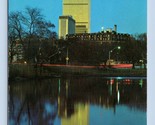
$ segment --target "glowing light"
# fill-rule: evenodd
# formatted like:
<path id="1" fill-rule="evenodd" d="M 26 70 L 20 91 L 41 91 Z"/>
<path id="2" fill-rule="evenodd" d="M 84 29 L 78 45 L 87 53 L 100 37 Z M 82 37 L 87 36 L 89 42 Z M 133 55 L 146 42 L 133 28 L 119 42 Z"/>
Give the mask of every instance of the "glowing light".
<path id="1" fill-rule="evenodd" d="M 121 47 L 119 46 L 116 48 L 121 49 Z"/>
<path id="2" fill-rule="evenodd" d="M 60 91 L 61 83 L 60 78 L 58 81 L 59 86 L 58 87 L 58 91 L 60 95 Z"/>
<path id="3" fill-rule="evenodd" d="M 143 84 L 143 80 L 141 79 L 140 78 L 139 84 L 141 87 L 142 89 Z"/>
<path id="4" fill-rule="evenodd" d="M 117 101 L 119 105 L 120 99 L 120 93 L 118 89 L 117 96 Z"/>
<path id="5" fill-rule="evenodd" d="M 121 80 L 123 78 L 121 77 L 117 77 L 118 80 Z"/>

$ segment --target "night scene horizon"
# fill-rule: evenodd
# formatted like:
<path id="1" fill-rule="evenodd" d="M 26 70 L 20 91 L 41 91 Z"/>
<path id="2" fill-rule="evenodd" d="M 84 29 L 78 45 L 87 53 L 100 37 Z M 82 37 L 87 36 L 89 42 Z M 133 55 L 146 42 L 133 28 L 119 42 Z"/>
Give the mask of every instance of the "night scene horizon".
<path id="1" fill-rule="evenodd" d="M 90 9 L 90 33 L 99 32 L 103 29 L 101 28 L 104 27 L 104 29 L 111 28 L 116 24 L 118 27 L 118 32 L 123 33 L 128 33 L 133 35 L 136 34 L 146 33 L 147 31 L 147 0 L 110 0 L 112 1 L 106 0 L 91 0 Z M 56 0 L 58 1 L 50 0 L 43 1 L 41 0 L 35 0 L 31 1 L 25 0 L 9 0 L 9 12 L 21 11 L 22 12 L 27 7 L 37 8 L 42 10 L 42 13 L 45 17 L 45 19 L 50 21 L 55 25 L 55 29 L 54 29 L 58 34 L 58 22 L 59 16 L 62 16 L 62 0 Z M 18 3 L 18 5 L 15 4 Z"/>

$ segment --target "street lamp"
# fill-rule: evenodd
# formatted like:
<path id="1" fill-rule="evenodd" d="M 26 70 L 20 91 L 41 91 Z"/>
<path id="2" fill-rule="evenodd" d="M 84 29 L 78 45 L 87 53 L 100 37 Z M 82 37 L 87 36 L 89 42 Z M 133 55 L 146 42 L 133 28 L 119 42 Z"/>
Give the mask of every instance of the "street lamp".
<path id="1" fill-rule="evenodd" d="M 112 50 L 118 49 L 122 49 L 120 48 L 122 47 L 118 46 L 109 51 L 109 60 L 110 62 L 111 53 L 114 51 Z"/>
<path id="2" fill-rule="evenodd" d="M 69 63 L 68 51 L 68 47 L 67 49 L 67 53 L 66 58 L 66 65 L 70 64 Z"/>

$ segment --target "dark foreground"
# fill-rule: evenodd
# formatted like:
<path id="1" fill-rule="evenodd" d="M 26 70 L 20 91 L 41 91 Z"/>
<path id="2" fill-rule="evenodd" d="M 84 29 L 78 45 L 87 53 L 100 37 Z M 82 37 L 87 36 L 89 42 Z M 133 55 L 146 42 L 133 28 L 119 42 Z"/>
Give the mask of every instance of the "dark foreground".
<path id="1" fill-rule="evenodd" d="M 16 77 L 25 78 L 32 78 L 41 77 L 39 78 L 49 77 L 47 78 L 56 77 L 54 76 L 59 77 L 71 75 L 74 76 L 100 76 L 104 77 L 113 76 L 117 77 L 121 76 L 136 77 L 146 77 L 146 69 L 119 69 L 105 68 L 101 68 L 97 66 L 79 66 L 57 65 L 48 66 L 43 64 L 42 65 L 38 65 L 16 64 L 11 64 L 13 65 L 9 65 L 9 79 L 15 79 Z"/>
<path id="2" fill-rule="evenodd" d="M 9 83 L 8 96 L 9 105 L 8 113 L 9 117 L 8 122 L 9 125 L 68 125 L 146 125 L 146 77 L 87 77 L 75 76 L 73 77 L 64 77 L 48 79 L 41 80 L 17 81 L 11 82 Z"/>

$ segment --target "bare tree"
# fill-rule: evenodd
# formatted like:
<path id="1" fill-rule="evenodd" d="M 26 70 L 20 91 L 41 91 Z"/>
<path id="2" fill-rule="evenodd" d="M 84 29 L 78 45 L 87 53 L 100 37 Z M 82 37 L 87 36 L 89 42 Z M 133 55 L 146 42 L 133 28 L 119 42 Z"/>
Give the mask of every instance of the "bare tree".
<path id="1" fill-rule="evenodd" d="M 34 58 L 35 53 L 38 53 L 33 51 L 36 51 L 40 48 L 36 49 L 35 44 L 31 44 L 32 42 L 36 42 L 38 47 L 38 43 L 44 39 L 54 39 L 56 38 L 56 34 L 57 33 L 53 32 L 53 28 L 55 28 L 54 23 L 53 25 L 50 21 L 46 21 L 44 17 L 41 13 L 41 10 L 37 8 L 28 8 L 30 7 L 26 8 L 24 12 L 11 12 L 9 16 L 9 38 L 10 36 L 9 42 L 11 42 L 10 39 L 11 41 L 13 37 L 11 36 L 17 36 L 15 41 L 18 39 L 23 46 L 24 50 L 23 49 L 24 53 L 25 60 L 29 61 L 30 60 L 33 58 Z M 14 35 L 13 33 L 12 31 L 14 31 Z"/>
<path id="2" fill-rule="evenodd" d="M 37 8 L 26 8 L 24 15 L 22 18 L 22 23 L 23 21 L 26 36 L 27 44 L 26 58 L 29 60 L 34 58 L 36 52 L 34 52 L 34 48 L 37 48 L 32 45 L 36 45 L 34 44 L 30 44 L 33 42 L 37 42 L 35 41 L 39 42 L 43 39 L 47 38 L 49 39 L 51 34 L 53 33 L 52 29 L 50 29 L 55 27 L 50 21 L 48 22 L 43 18 L 45 17 L 41 14 L 41 10 Z"/>
<path id="3" fill-rule="evenodd" d="M 43 15 L 41 14 L 41 10 L 37 8 L 26 8 L 26 10 L 24 16 L 22 18 L 23 23 L 25 28 L 25 32 L 26 32 L 28 39 L 29 37 L 29 43 L 31 39 L 31 38 L 35 37 L 42 38 L 49 38 L 50 34 L 54 32 L 50 29 L 55 27 L 54 24 L 53 24 L 49 21 L 47 21 L 45 20 Z"/>
<path id="4" fill-rule="evenodd" d="M 24 33 L 21 18 L 22 20 L 22 13 L 20 12 L 13 12 L 9 14 L 9 36 L 16 36 L 18 40 L 19 39 L 21 42 L 22 44 L 23 41 Z"/>
<path id="5" fill-rule="evenodd" d="M 10 33 L 8 37 L 10 38 L 8 38 L 9 42 L 8 47 L 9 45 L 9 49 L 8 53 L 9 51 L 9 57 L 8 55 L 9 61 L 9 63 L 12 63 L 13 59 L 14 55 L 15 57 L 16 52 L 14 48 L 16 44 L 16 40 L 15 42 L 16 38 L 14 34 L 13 36 L 14 33 L 12 33 L 12 36 Z M 13 30 L 13 32 L 14 32 L 14 31 Z"/>
<path id="6" fill-rule="evenodd" d="M 21 20 L 22 14 L 19 12 L 13 12 L 15 13 L 10 13 L 9 15 L 9 19 L 8 34 L 8 40 L 9 44 L 8 42 L 9 48 L 9 59 L 10 61 L 8 62 L 12 63 L 13 59 L 13 56 L 17 54 L 16 49 L 15 50 L 17 40 L 19 40 L 17 41 L 23 45 L 23 36 L 24 36 L 22 24 Z"/>

